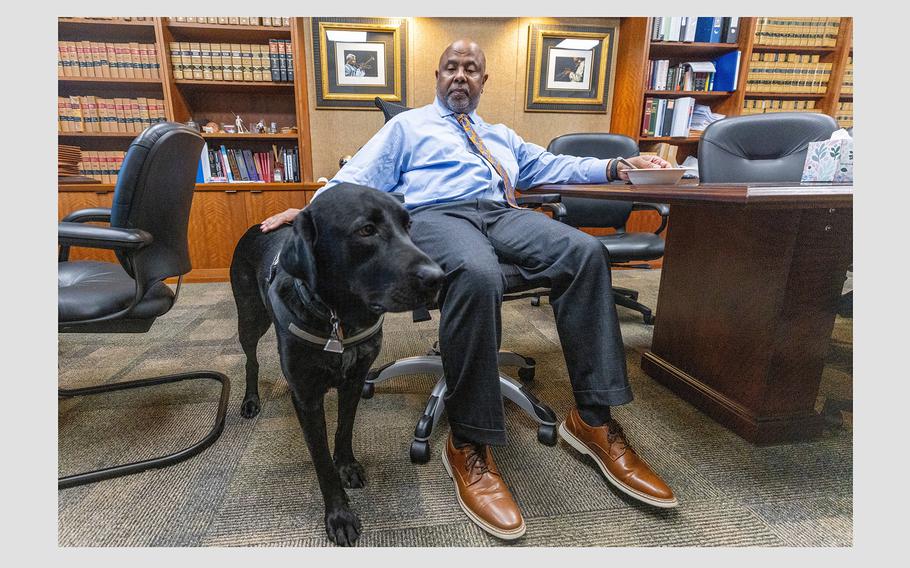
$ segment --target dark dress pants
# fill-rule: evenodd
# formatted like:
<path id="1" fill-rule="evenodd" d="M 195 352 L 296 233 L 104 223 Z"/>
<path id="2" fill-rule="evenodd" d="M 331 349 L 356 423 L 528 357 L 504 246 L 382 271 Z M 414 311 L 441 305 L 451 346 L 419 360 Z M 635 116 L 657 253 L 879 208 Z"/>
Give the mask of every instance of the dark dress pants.
<path id="1" fill-rule="evenodd" d="M 627 376 L 623 346 L 611 288 L 611 275 L 607 250 L 595 238 L 538 212 L 514 209 L 491 200 L 466 200 L 453 203 L 418 207 L 412 210 L 411 239 L 443 268 L 446 277 L 442 292 L 439 340 L 447 386 L 445 402 L 452 431 L 460 437 L 479 443 L 503 446 L 506 442 L 502 397 L 499 388 L 498 353 L 501 340 L 501 304 L 506 282 L 499 265 L 500 260 L 516 265 L 524 279 L 531 281 L 547 278 L 551 284 L 551 302 L 576 404 L 616 406 L 631 401 L 632 395 Z"/>

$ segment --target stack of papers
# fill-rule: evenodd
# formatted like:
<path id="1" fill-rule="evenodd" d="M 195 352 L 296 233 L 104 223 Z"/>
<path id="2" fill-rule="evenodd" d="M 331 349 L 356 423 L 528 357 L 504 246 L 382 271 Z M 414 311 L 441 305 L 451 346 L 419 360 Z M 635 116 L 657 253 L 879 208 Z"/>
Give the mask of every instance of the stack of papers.
<path id="1" fill-rule="evenodd" d="M 712 112 L 709 106 L 705 105 L 696 104 L 694 108 L 690 129 L 692 130 L 703 131 L 710 124 L 718 120 L 725 118 L 725 115 Z"/>

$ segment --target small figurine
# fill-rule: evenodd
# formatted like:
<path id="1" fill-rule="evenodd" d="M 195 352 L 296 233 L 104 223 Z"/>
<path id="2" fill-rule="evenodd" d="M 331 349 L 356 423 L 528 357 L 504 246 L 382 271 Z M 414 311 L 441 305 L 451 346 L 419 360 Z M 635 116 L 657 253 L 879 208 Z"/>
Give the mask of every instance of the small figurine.
<path id="1" fill-rule="evenodd" d="M 266 127 L 263 119 L 260 119 L 260 121 L 252 126 L 252 132 L 257 134 L 266 132 Z"/>
<path id="2" fill-rule="evenodd" d="M 244 133 L 248 132 L 248 128 L 244 127 L 242 118 L 239 115 L 232 112 L 232 114 L 235 114 L 235 121 L 236 133 Z"/>

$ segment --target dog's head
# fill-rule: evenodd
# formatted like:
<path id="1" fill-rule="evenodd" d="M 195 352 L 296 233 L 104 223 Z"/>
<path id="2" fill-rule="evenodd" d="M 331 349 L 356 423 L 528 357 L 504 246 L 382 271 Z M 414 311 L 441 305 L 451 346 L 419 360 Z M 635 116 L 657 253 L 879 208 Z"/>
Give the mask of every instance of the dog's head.
<path id="1" fill-rule="evenodd" d="M 425 305 L 434 299 L 443 281 L 443 273 L 439 266 L 413 244 L 409 236 L 410 216 L 398 200 L 383 191 L 351 184 L 341 184 L 324 192 L 301 212 L 294 220 L 293 233 L 284 245 L 280 258 L 281 265 L 288 273 L 303 280 L 309 289 L 317 291 L 325 300 L 355 297 L 371 310 L 378 313 L 408 311 Z"/>

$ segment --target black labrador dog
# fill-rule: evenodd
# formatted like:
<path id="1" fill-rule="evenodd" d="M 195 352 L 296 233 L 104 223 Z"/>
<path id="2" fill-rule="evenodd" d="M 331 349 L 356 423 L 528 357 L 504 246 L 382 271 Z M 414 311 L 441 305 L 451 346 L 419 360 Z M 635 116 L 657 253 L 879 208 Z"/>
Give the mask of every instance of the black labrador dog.
<path id="1" fill-rule="evenodd" d="M 352 440 L 354 418 L 366 376 L 381 347 L 383 313 L 413 310 L 433 300 L 443 280 L 442 269 L 412 243 L 408 235 L 410 216 L 395 197 L 375 189 L 344 183 L 322 193 L 294 219 L 293 225 L 263 234 L 258 225 L 249 229 L 236 246 L 230 270 L 232 288 L 238 311 L 239 339 L 246 357 L 246 392 L 240 412 L 249 419 L 259 414 L 257 343 L 271 325 L 275 325 L 282 370 L 290 387 L 293 403 L 316 470 L 325 506 L 325 524 L 329 539 L 341 546 L 352 545 L 360 535 L 360 519 L 349 508 L 345 487 L 358 488 L 365 484 L 364 470 L 353 455 Z M 330 454 L 325 423 L 324 396 L 332 386 L 338 391 L 338 423 L 335 435 L 334 456 Z"/>

